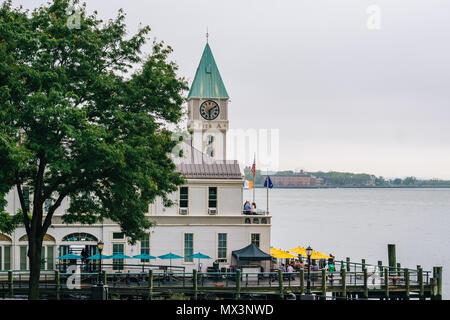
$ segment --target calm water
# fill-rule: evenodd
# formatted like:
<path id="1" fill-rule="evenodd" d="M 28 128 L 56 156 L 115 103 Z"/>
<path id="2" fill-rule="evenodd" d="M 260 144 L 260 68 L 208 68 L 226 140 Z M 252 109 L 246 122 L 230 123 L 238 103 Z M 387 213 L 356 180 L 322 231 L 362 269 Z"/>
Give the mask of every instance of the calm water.
<path id="1" fill-rule="evenodd" d="M 417 264 L 429 271 L 434 266 L 443 266 L 443 297 L 450 300 L 450 236 L 450 189 L 271 189 L 269 199 L 269 208 L 272 215 L 272 233 L 271 246 L 286 250 L 300 245 L 305 246 L 310 245 L 313 249 L 326 254 L 332 253 L 339 260 L 350 257 L 352 261 L 360 262 L 363 257 L 367 263 L 375 264 L 380 260 L 387 266 L 387 243 L 396 243 L 397 261 L 404 267 L 415 269 Z M 256 189 L 256 203 L 260 209 L 266 209 L 266 189 Z M 252 200 L 252 190 L 245 190 L 244 199 Z"/>

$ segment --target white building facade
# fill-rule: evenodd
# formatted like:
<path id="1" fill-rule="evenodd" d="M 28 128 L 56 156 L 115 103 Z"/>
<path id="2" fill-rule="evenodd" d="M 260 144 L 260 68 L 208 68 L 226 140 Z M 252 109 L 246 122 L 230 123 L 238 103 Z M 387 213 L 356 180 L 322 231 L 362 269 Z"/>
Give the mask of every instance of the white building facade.
<path id="1" fill-rule="evenodd" d="M 145 253 L 156 256 L 172 253 L 185 258 L 170 261 L 157 259 L 148 261 L 133 259 L 114 261 L 114 270 L 126 270 L 126 264 L 168 265 L 184 267 L 187 273 L 198 268 L 198 260 L 185 257 L 198 252 L 210 256 L 211 260 L 202 260 L 203 271 L 216 260 L 221 268 L 233 265 L 232 252 L 254 243 L 263 251 L 269 253 L 271 237 L 271 215 L 243 215 L 243 187 L 244 179 L 237 161 L 225 160 L 226 150 L 226 132 L 228 128 L 228 96 L 208 44 L 207 43 L 188 97 L 189 113 L 188 127 L 193 133 L 193 138 L 182 144 L 185 156 L 181 159 L 175 159 L 177 170 L 186 177 L 188 183 L 170 196 L 176 203 L 173 207 L 165 207 L 160 198 L 149 206 L 148 218 L 156 224 L 150 229 L 146 238 L 133 245 L 129 244 L 116 223 L 109 221 L 93 225 L 63 224 L 61 218 L 69 206 L 69 199 L 65 199 L 54 215 L 51 226 L 44 238 L 42 257 L 42 269 L 56 269 L 58 261 L 56 258 L 68 253 L 80 254 L 84 250 L 86 255 L 91 255 L 97 252 L 97 244 L 100 240 L 104 242 L 103 255 L 122 253 L 129 256 Z M 10 235 L 0 234 L 0 270 L 27 270 L 29 266 L 27 255 L 27 238 L 25 228 L 19 227 Z M 20 207 L 17 191 L 13 188 L 7 197 L 8 204 L 6 210 L 11 213 L 17 212 Z M 25 187 L 24 195 L 29 206 L 32 206 L 32 196 Z M 217 135 L 212 135 L 208 128 L 216 129 Z M 264 264 L 264 270 L 268 271 L 268 262 Z M 107 259 L 104 263 L 113 263 Z"/>

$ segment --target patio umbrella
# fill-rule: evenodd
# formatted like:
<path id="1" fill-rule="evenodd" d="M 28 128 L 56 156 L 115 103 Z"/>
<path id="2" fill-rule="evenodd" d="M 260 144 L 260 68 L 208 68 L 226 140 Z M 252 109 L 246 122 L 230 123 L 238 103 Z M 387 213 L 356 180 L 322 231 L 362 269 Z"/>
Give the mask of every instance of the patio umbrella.
<path id="1" fill-rule="evenodd" d="M 157 259 L 155 258 L 157 257 L 146 254 L 141 254 L 133 256 L 133 259 L 146 259 L 144 260 Z M 144 272 L 144 263 L 142 266 L 142 272 Z"/>
<path id="2" fill-rule="evenodd" d="M 181 259 L 184 257 L 171 253 L 167 253 L 169 254 L 162 255 L 157 257 L 164 260 L 170 259 L 170 265 L 171 267 L 171 263 L 172 259 Z"/>
<path id="3" fill-rule="evenodd" d="M 68 254 L 61 256 L 56 258 L 56 259 L 69 260 L 82 259 L 82 256 L 77 255 L 73 254 Z"/>
<path id="4" fill-rule="evenodd" d="M 199 270 L 200 268 L 200 259 L 212 259 L 212 258 L 206 255 L 199 252 L 198 253 L 191 255 L 187 256 L 187 258 L 192 258 L 196 259 L 195 258 L 199 259 L 198 262 Z"/>
<path id="5" fill-rule="evenodd" d="M 311 259 L 313 260 L 318 259 L 325 259 L 332 258 L 329 256 L 316 251 L 312 251 Z M 304 255 L 302 256 L 307 257 L 306 249 L 302 247 L 295 247 L 297 248 L 289 249 L 289 251 L 294 252 L 294 253 Z"/>
<path id="6" fill-rule="evenodd" d="M 146 254 L 141 254 L 133 256 L 134 259 L 157 259 L 155 258 L 157 257 Z"/>
<path id="7" fill-rule="evenodd" d="M 97 252 L 97 254 L 95 254 L 87 258 L 87 260 L 100 260 L 100 256 Z M 103 260 L 104 259 L 111 259 L 110 256 L 105 255 L 101 255 L 101 259 Z"/>
<path id="8" fill-rule="evenodd" d="M 110 258 L 108 259 L 132 259 L 132 257 L 126 255 L 120 254 L 116 254 L 108 257 Z M 103 260 L 103 255 L 102 258 Z"/>
<path id="9" fill-rule="evenodd" d="M 278 249 L 274 248 L 270 248 L 270 255 L 275 258 L 281 259 L 285 259 L 296 258 L 296 256 L 285 251 Z"/>

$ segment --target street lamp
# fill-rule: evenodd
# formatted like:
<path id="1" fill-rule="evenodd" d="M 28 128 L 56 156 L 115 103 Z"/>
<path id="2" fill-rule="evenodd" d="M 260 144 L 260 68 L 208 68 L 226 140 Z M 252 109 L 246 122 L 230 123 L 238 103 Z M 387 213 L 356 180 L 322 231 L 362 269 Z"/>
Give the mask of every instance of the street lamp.
<path id="1" fill-rule="evenodd" d="M 100 264 L 99 271 L 99 275 L 98 286 L 102 287 L 103 286 L 102 279 L 102 252 L 104 245 L 105 244 L 101 241 L 99 241 L 97 245 L 97 247 L 99 251 Z"/>
<path id="2" fill-rule="evenodd" d="M 311 295 L 312 294 L 311 289 L 311 285 L 310 281 L 311 277 L 310 278 L 311 261 L 312 249 L 309 245 L 307 249 L 306 247 L 306 251 L 308 259 L 308 271 L 307 288 L 306 293 L 307 295 Z"/>

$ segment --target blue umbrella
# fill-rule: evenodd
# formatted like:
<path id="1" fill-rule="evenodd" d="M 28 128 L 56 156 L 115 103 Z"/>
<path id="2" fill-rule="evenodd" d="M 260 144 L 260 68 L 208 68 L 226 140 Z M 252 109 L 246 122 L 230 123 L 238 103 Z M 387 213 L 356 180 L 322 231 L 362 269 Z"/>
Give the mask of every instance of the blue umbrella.
<path id="1" fill-rule="evenodd" d="M 157 259 L 155 258 L 157 257 L 146 254 L 141 254 L 133 256 L 134 259 Z"/>
<path id="2" fill-rule="evenodd" d="M 152 259 L 157 259 L 155 258 L 157 257 L 146 254 L 141 254 L 133 256 L 134 259 L 147 259 L 145 260 Z M 142 266 L 142 272 L 144 272 L 144 263 Z"/>
<path id="3" fill-rule="evenodd" d="M 100 256 L 97 252 L 97 254 L 95 254 L 87 258 L 87 260 L 100 260 Z M 110 256 L 102 255 L 101 254 L 101 259 L 111 259 Z"/>
<path id="4" fill-rule="evenodd" d="M 82 256 L 71 254 L 67 254 L 62 256 L 56 258 L 56 259 L 73 260 L 78 259 L 82 259 Z"/>
<path id="5" fill-rule="evenodd" d="M 126 255 L 120 254 L 116 254 L 108 257 L 110 258 L 108 259 L 132 259 L 132 257 Z"/>
<path id="6" fill-rule="evenodd" d="M 170 265 L 171 267 L 171 263 L 172 259 L 183 259 L 183 257 L 172 253 L 169 253 L 164 255 L 158 256 L 158 258 L 166 260 L 166 259 L 170 259 Z"/>
<path id="7" fill-rule="evenodd" d="M 187 256 L 187 258 L 195 258 L 199 259 L 198 264 L 200 270 L 200 259 L 212 259 L 212 258 L 206 255 L 199 252 L 198 253 Z"/>

